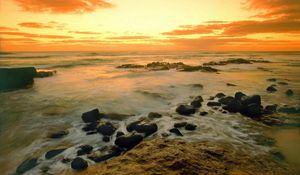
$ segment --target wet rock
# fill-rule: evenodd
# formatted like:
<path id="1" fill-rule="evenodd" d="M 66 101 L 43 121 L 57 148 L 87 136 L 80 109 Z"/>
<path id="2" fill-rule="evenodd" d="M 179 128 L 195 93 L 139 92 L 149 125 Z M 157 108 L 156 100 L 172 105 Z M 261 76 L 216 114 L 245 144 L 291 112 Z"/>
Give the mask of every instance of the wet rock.
<path id="1" fill-rule="evenodd" d="M 176 108 L 176 112 L 181 115 L 185 115 L 188 116 L 195 113 L 196 111 L 196 110 L 193 106 L 189 105 L 181 105 Z"/>
<path id="2" fill-rule="evenodd" d="M 110 141 L 110 137 L 108 136 L 103 136 L 102 141 L 107 142 L 109 142 Z"/>
<path id="3" fill-rule="evenodd" d="M 154 133 L 158 130 L 158 128 L 157 124 L 153 123 L 149 124 L 140 124 L 136 125 L 135 129 L 133 129 L 139 133 L 144 133 L 146 137 L 147 136 L 148 136 Z"/>
<path id="4" fill-rule="evenodd" d="M 192 106 L 195 108 L 199 108 L 203 105 L 201 103 L 203 102 L 203 98 L 201 96 L 197 96 L 191 103 L 191 107 Z"/>
<path id="5" fill-rule="evenodd" d="M 261 106 L 257 104 L 253 103 L 251 104 L 250 104 L 244 107 L 242 111 L 241 110 L 241 114 L 242 114 L 246 116 L 253 118 L 260 117 L 262 113 Z"/>
<path id="6" fill-rule="evenodd" d="M 192 124 L 188 123 L 185 127 L 185 129 L 191 131 L 196 129 L 197 125 Z"/>
<path id="7" fill-rule="evenodd" d="M 148 118 L 153 119 L 157 118 L 161 118 L 162 116 L 162 115 L 156 112 L 151 112 L 148 114 Z"/>
<path id="8" fill-rule="evenodd" d="M 37 158 L 31 158 L 33 159 L 28 159 L 24 161 L 17 167 L 16 171 L 16 175 L 21 175 L 33 168 L 38 165 Z"/>
<path id="9" fill-rule="evenodd" d="M 289 89 L 284 93 L 288 96 L 293 96 L 294 94 L 294 92 L 290 89 Z"/>
<path id="10" fill-rule="evenodd" d="M 148 63 L 146 66 L 146 68 L 153 71 L 163 70 L 176 69 L 174 68 L 179 69 L 185 66 L 185 64 L 181 62 L 174 63 L 162 62 L 151 62 L 153 63 Z"/>
<path id="11" fill-rule="evenodd" d="M 240 92 L 236 92 L 234 98 L 238 100 L 240 100 L 247 95 L 243 94 L 245 93 Z"/>
<path id="12" fill-rule="evenodd" d="M 288 85 L 288 83 L 286 82 L 278 82 L 279 85 Z"/>
<path id="13" fill-rule="evenodd" d="M 120 155 L 124 150 L 120 148 L 116 147 L 113 147 L 112 151 L 108 154 L 99 156 L 89 156 L 88 158 L 92 160 L 97 163 L 108 160 L 112 158 Z"/>
<path id="14" fill-rule="evenodd" d="M 217 98 L 221 98 L 227 96 L 223 93 L 218 93 L 214 96 Z"/>
<path id="15" fill-rule="evenodd" d="M 243 96 L 241 100 L 242 104 L 245 106 L 249 105 L 250 104 L 254 104 L 261 105 L 261 97 L 258 95 L 253 95 L 251 96 Z"/>
<path id="16" fill-rule="evenodd" d="M 194 84 L 191 86 L 198 88 L 203 89 L 204 86 L 201 84 Z"/>
<path id="17" fill-rule="evenodd" d="M 77 156 L 80 156 L 86 154 L 90 154 L 93 149 L 93 147 L 89 145 L 82 145 L 84 146 L 80 146 L 80 150 L 77 151 Z"/>
<path id="18" fill-rule="evenodd" d="M 181 122 L 179 123 L 175 123 L 174 126 L 176 128 L 181 128 L 186 126 L 187 122 Z"/>
<path id="19" fill-rule="evenodd" d="M 118 131 L 116 135 L 116 137 L 119 137 L 125 135 L 122 131 Z"/>
<path id="20" fill-rule="evenodd" d="M 173 133 L 178 136 L 183 136 L 183 135 L 177 128 L 173 128 L 169 130 L 172 134 Z"/>
<path id="21" fill-rule="evenodd" d="M 34 80 L 33 79 L 36 75 L 36 69 L 33 67 L 25 67 L 23 68 L 0 68 L 0 91 L 3 90 L 12 90 L 21 88 L 25 88 L 33 84 Z"/>
<path id="22" fill-rule="evenodd" d="M 276 92 L 278 90 L 272 85 L 268 87 L 267 87 L 266 91 L 270 92 L 271 93 Z"/>
<path id="23" fill-rule="evenodd" d="M 130 132 L 134 131 L 136 127 L 141 121 L 137 121 L 133 122 L 128 125 L 127 125 L 126 129 L 129 133 Z"/>
<path id="24" fill-rule="evenodd" d="M 97 129 L 97 131 L 101 134 L 105 136 L 109 136 L 113 135 L 116 130 L 116 129 L 110 122 L 106 122 L 105 124 L 100 125 Z"/>
<path id="25" fill-rule="evenodd" d="M 144 138 L 140 135 L 131 135 L 129 136 L 121 136 L 117 138 L 116 137 L 115 144 L 118 146 L 122 148 L 128 149 L 127 150 L 132 148 L 142 141 L 143 139 Z"/>
<path id="26" fill-rule="evenodd" d="M 272 104 L 274 105 L 267 105 L 264 110 L 264 114 L 271 114 L 276 112 L 277 108 L 278 105 L 276 104 Z"/>
<path id="27" fill-rule="evenodd" d="M 217 106 L 221 106 L 221 103 L 220 102 L 216 102 L 212 101 L 213 102 L 208 102 L 207 105 L 208 106 L 212 107 Z"/>
<path id="28" fill-rule="evenodd" d="M 38 78 L 43 78 L 52 76 L 56 74 L 56 71 L 54 70 L 38 70 L 35 77 Z"/>
<path id="29" fill-rule="evenodd" d="M 66 131 L 60 131 L 58 132 L 49 134 L 49 136 L 47 137 L 56 139 L 58 138 L 61 138 L 65 136 L 70 132 Z"/>
<path id="30" fill-rule="evenodd" d="M 89 123 L 98 122 L 96 121 L 100 120 L 100 114 L 98 109 L 93 109 L 93 110 L 86 112 L 82 114 L 82 119 L 85 123 Z"/>
<path id="31" fill-rule="evenodd" d="M 237 86 L 237 85 L 229 83 L 226 83 L 227 86 Z"/>
<path id="32" fill-rule="evenodd" d="M 61 161 L 61 162 L 66 164 L 67 163 L 71 162 L 71 159 L 67 158 L 63 158 Z"/>
<path id="33" fill-rule="evenodd" d="M 272 82 L 276 82 L 278 80 L 275 78 L 270 78 L 268 79 L 267 80 L 267 81 Z"/>
<path id="34" fill-rule="evenodd" d="M 46 160 L 47 159 L 50 159 L 61 153 L 67 149 L 65 148 L 61 148 L 63 149 L 57 149 L 48 151 L 45 155 Z"/>
<path id="35" fill-rule="evenodd" d="M 119 68 L 127 68 L 125 69 L 130 68 L 144 68 L 144 66 L 143 65 L 133 64 L 124 64 L 116 67 Z"/>
<path id="36" fill-rule="evenodd" d="M 218 102 L 224 105 L 227 105 L 235 98 L 231 96 L 226 96 L 228 97 L 224 97 L 218 100 Z"/>
<path id="37" fill-rule="evenodd" d="M 99 123 L 100 122 L 92 122 L 94 123 L 89 123 L 85 125 L 86 126 L 82 128 L 82 130 L 87 132 L 90 131 L 95 131 L 96 130 Z"/>
<path id="38" fill-rule="evenodd" d="M 129 117 L 134 116 L 133 114 L 126 114 L 112 113 L 106 113 L 108 114 L 104 114 L 102 115 L 109 119 L 116 120 L 123 120 Z"/>
<path id="39" fill-rule="evenodd" d="M 239 100 L 235 99 L 232 100 L 225 106 L 222 108 L 230 112 L 239 112 L 243 109 L 243 105 L 242 104 Z"/>
<path id="40" fill-rule="evenodd" d="M 209 112 L 204 111 L 200 112 L 201 117 L 202 116 L 205 116 L 209 114 L 207 113 Z"/>
<path id="41" fill-rule="evenodd" d="M 71 163 L 71 168 L 75 170 L 83 170 L 87 168 L 88 166 L 87 160 L 86 162 L 84 159 L 83 159 L 79 157 L 75 158 Z"/>
<path id="42" fill-rule="evenodd" d="M 194 66 L 186 65 L 179 71 L 190 72 L 198 71 L 205 72 L 217 72 L 220 70 L 207 66 Z"/>

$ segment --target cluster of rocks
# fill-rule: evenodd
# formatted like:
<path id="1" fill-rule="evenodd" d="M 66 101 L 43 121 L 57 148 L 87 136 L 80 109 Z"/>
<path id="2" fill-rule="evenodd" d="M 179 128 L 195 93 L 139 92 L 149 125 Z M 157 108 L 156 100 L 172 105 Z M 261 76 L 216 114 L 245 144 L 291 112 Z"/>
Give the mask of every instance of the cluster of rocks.
<path id="1" fill-rule="evenodd" d="M 224 61 L 218 61 L 220 62 L 213 61 L 206 63 L 205 63 L 202 65 L 209 66 L 221 65 L 234 64 L 245 64 L 260 63 L 270 63 L 270 61 L 264 60 L 258 60 L 250 59 L 236 58 L 232 58 Z"/>
<path id="2" fill-rule="evenodd" d="M 277 92 L 277 88 L 276 87 L 278 83 L 279 86 L 280 85 L 288 85 L 288 83 L 283 81 L 281 81 L 277 82 L 277 79 L 275 78 L 271 78 L 267 79 L 267 81 L 275 83 L 276 81 L 277 83 L 277 84 L 274 84 L 271 85 L 266 88 L 266 91 L 270 93 L 274 93 Z M 293 90 L 292 89 L 288 89 L 285 91 L 285 95 L 288 96 L 293 96 L 294 94 Z"/>

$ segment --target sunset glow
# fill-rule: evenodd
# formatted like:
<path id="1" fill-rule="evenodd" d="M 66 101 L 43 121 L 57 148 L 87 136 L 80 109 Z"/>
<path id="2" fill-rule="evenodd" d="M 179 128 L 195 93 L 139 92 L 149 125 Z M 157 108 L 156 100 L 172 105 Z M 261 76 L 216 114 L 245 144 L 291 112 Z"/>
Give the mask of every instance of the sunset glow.
<path id="1" fill-rule="evenodd" d="M 208 1 L 200 0 L 167 0 L 163 1 L 159 0 L 65 0 L 1 0 L 0 5 L 0 51 L 184 51 L 280 51 L 295 51 L 300 50 L 300 1 L 296 0 L 212 0 Z"/>

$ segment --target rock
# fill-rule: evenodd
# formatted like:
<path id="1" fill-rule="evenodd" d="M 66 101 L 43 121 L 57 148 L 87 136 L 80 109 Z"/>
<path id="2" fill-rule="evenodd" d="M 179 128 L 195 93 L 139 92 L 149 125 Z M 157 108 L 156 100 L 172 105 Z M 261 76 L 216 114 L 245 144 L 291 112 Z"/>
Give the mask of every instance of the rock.
<path id="1" fill-rule="evenodd" d="M 289 89 L 284 93 L 288 96 L 293 96 L 294 94 L 294 92 L 290 89 Z"/>
<path id="2" fill-rule="evenodd" d="M 104 116 L 109 119 L 116 120 L 124 120 L 124 119 L 135 115 L 131 114 L 126 114 L 112 113 L 108 113 L 106 114 L 101 114 Z"/>
<path id="3" fill-rule="evenodd" d="M 82 130 L 87 132 L 90 131 L 95 131 L 96 130 L 99 123 L 100 122 L 92 122 L 94 123 L 89 123 L 85 125 L 86 126 L 82 128 Z"/>
<path id="4" fill-rule="evenodd" d="M 214 106 L 221 106 L 221 103 L 212 101 L 213 102 L 209 102 L 208 101 L 207 106 L 213 107 Z"/>
<path id="5" fill-rule="evenodd" d="M 66 148 L 62 148 L 62 149 L 51 150 L 46 153 L 45 156 L 46 159 L 50 159 L 61 153 L 66 150 Z"/>
<path id="6" fill-rule="evenodd" d="M 122 148 L 128 149 L 127 150 L 132 148 L 142 141 L 143 139 L 144 138 L 140 135 L 132 135 L 130 136 L 121 136 L 117 138 L 116 137 L 115 144 L 118 146 Z"/>
<path id="7" fill-rule="evenodd" d="M 125 135 L 123 132 L 119 131 L 118 131 L 116 135 L 116 137 L 119 137 Z"/>
<path id="8" fill-rule="evenodd" d="M 197 96 L 191 103 L 191 107 L 192 106 L 195 108 L 199 108 L 203 105 L 201 103 L 203 102 L 203 98 L 201 96 Z"/>
<path id="9" fill-rule="evenodd" d="M 161 118 L 162 116 L 162 115 L 156 112 L 151 112 L 148 114 L 148 118 L 153 119 L 157 118 Z"/>
<path id="10" fill-rule="evenodd" d="M 223 93 L 218 93 L 214 96 L 217 98 L 221 98 L 227 96 Z"/>
<path id="11" fill-rule="evenodd" d="M 268 79 L 267 80 L 267 81 L 272 82 L 276 82 L 278 80 L 275 78 L 270 78 Z"/>
<path id="12" fill-rule="evenodd" d="M 271 114 L 276 112 L 277 108 L 277 104 L 273 104 L 275 105 L 267 105 L 264 110 L 264 114 Z"/>
<path id="13" fill-rule="evenodd" d="M 202 116 L 204 116 L 208 115 L 208 112 L 204 111 L 202 112 L 200 112 L 201 117 Z"/>
<path id="14" fill-rule="evenodd" d="M 288 83 L 286 82 L 278 82 L 279 85 L 288 85 Z"/>
<path id="15" fill-rule="evenodd" d="M 33 158 L 31 159 L 27 159 L 20 164 L 17 168 L 16 171 L 16 175 L 20 175 L 23 174 L 33 168 L 38 165 L 37 160 L 37 158 Z"/>
<path id="16" fill-rule="evenodd" d="M 226 96 L 228 97 L 224 97 L 218 100 L 218 102 L 224 105 L 228 105 L 234 98 L 231 96 Z"/>
<path id="17" fill-rule="evenodd" d="M 131 64 L 124 64 L 116 67 L 119 68 L 144 68 L 144 66 L 143 65 Z"/>
<path id="18" fill-rule="evenodd" d="M 260 117 L 262 113 L 261 110 L 261 106 L 255 103 L 251 103 L 253 104 L 250 104 L 244 107 L 242 111 L 241 110 L 241 114 L 245 115 L 246 116 L 253 118 Z"/>
<path id="19" fill-rule="evenodd" d="M 113 148 L 111 153 L 105 155 L 97 156 L 93 156 L 87 157 L 97 163 L 104 161 L 105 161 L 112 158 L 116 156 L 119 156 L 122 152 L 123 150 L 117 147 L 115 148 Z"/>
<path id="20" fill-rule="evenodd" d="M 250 104 L 254 104 L 252 103 L 259 105 L 261 105 L 261 97 L 258 95 L 253 95 L 251 96 L 243 96 L 241 100 L 242 104 L 245 106 L 249 105 Z"/>
<path id="21" fill-rule="evenodd" d="M 222 108 L 230 112 L 239 112 L 243 109 L 243 105 L 242 104 L 239 100 L 235 99 L 234 99 L 225 106 Z"/>
<path id="22" fill-rule="evenodd" d="M 177 128 L 173 128 L 169 130 L 172 134 L 173 133 L 178 136 L 183 136 L 183 135 Z"/>
<path id="23" fill-rule="evenodd" d="M 145 136 L 148 136 L 154 133 L 158 130 L 158 128 L 157 124 L 153 123 L 151 124 L 143 124 L 139 125 L 141 124 L 136 125 L 135 129 L 133 129 L 139 133 L 145 133 Z"/>
<path id="24" fill-rule="evenodd" d="M 37 70 L 36 76 L 34 77 L 39 78 L 43 78 L 52 76 L 57 73 L 56 72 L 55 70 Z"/>
<path id="25" fill-rule="evenodd" d="M 85 123 L 89 123 L 98 122 L 96 121 L 100 120 L 100 114 L 98 109 L 93 109 L 93 110 L 86 112 L 82 114 L 82 119 Z"/>
<path id="26" fill-rule="evenodd" d="M 101 134 L 105 136 L 109 136 L 113 135 L 116 129 L 110 122 L 106 122 L 105 124 L 100 125 L 97 129 L 97 131 Z"/>
<path id="27" fill-rule="evenodd" d="M 192 86 L 196 88 L 204 89 L 202 88 L 205 87 L 201 84 L 193 84 Z"/>
<path id="28" fill-rule="evenodd" d="M 243 94 L 245 93 L 240 92 L 236 92 L 234 98 L 238 100 L 240 100 L 247 95 Z"/>
<path id="29" fill-rule="evenodd" d="M 179 123 L 175 123 L 174 126 L 176 128 L 181 128 L 186 126 L 187 122 L 181 122 Z"/>
<path id="30" fill-rule="evenodd" d="M 107 142 L 109 142 L 110 141 L 110 137 L 108 136 L 103 136 L 102 141 Z"/>
<path id="31" fill-rule="evenodd" d="M 196 111 L 194 107 L 190 105 L 181 105 L 176 108 L 176 112 L 181 115 L 185 115 L 188 116 L 195 113 Z"/>
<path id="32" fill-rule="evenodd" d="M 58 138 L 61 138 L 65 136 L 70 132 L 66 131 L 60 131 L 58 132 L 49 134 L 49 136 L 47 137 L 56 139 Z"/>
<path id="33" fill-rule="evenodd" d="M 86 154 L 90 154 L 93 149 L 93 147 L 89 145 L 82 145 L 84 146 L 80 146 L 80 150 L 77 151 L 77 156 L 80 156 Z"/>
<path id="34" fill-rule="evenodd" d="M 136 121 L 134 122 L 133 122 L 128 125 L 127 124 L 126 130 L 129 132 L 133 132 L 131 131 L 135 130 L 136 126 L 142 121 Z"/>
<path id="35" fill-rule="evenodd" d="M 0 91 L 5 90 L 13 90 L 21 88 L 25 88 L 33 84 L 34 80 L 33 78 L 36 76 L 36 69 L 33 67 L 24 67 L 22 68 L 0 68 Z"/>
<path id="36" fill-rule="evenodd" d="M 268 87 L 267 88 L 266 90 L 271 93 L 276 92 L 278 90 L 272 85 Z"/>
<path id="37" fill-rule="evenodd" d="M 227 86 L 237 86 L 237 85 L 229 83 L 226 83 Z"/>
<path id="38" fill-rule="evenodd" d="M 190 131 L 195 130 L 197 126 L 193 124 L 188 123 L 185 127 L 185 129 Z"/>
<path id="39" fill-rule="evenodd" d="M 87 160 L 86 162 L 84 159 L 83 159 L 79 157 L 75 158 L 71 163 L 71 168 L 75 170 L 83 170 L 87 168 L 88 166 Z"/>
<path id="40" fill-rule="evenodd" d="M 194 66 L 187 65 L 183 66 L 180 70 L 180 71 L 189 72 L 201 71 L 202 72 L 217 72 L 220 70 L 207 66 Z"/>

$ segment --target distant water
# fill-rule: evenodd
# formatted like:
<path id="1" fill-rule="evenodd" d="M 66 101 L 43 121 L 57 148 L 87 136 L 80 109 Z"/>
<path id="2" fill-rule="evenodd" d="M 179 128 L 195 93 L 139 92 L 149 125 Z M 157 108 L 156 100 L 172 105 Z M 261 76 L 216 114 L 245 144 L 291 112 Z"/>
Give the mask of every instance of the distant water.
<path id="1" fill-rule="evenodd" d="M 110 144 L 102 142 L 102 136 L 98 134 L 87 137 L 81 129 L 83 125 L 81 118 L 81 113 L 98 107 L 103 112 L 112 113 L 134 114 L 137 116 L 120 121 L 113 121 L 125 132 L 125 124 L 145 116 L 150 112 L 159 112 L 165 115 L 162 119 L 156 119 L 160 129 L 157 135 L 168 131 L 178 119 L 171 119 L 170 116 L 177 116 L 175 109 L 179 103 L 189 102 L 193 96 L 202 95 L 205 100 L 219 92 L 232 96 L 237 91 L 242 91 L 249 95 L 258 94 L 262 95 L 263 105 L 272 104 L 295 106 L 299 106 L 300 94 L 300 52 L 163 52 L 122 52 L 118 53 L 88 52 L 25 52 L 23 53 L 0 54 L 0 67 L 18 67 L 33 66 L 40 69 L 52 69 L 57 71 L 56 76 L 40 79 L 36 79 L 32 88 L 0 93 L 0 174 L 11 174 L 20 163 L 29 156 L 39 157 L 41 164 L 27 174 L 38 174 L 43 166 L 50 166 L 49 173 L 58 174 L 68 166 L 58 161 L 64 157 L 73 158 L 77 147 L 82 144 L 89 144 L 100 147 Z M 268 146 L 258 145 L 254 138 L 259 135 L 265 135 L 275 138 L 277 142 L 276 147 L 286 156 L 287 160 L 300 166 L 300 131 L 299 127 L 300 115 L 283 115 L 294 125 L 287 127 L 267 127 L 260 123 L 246 118 L 238 114 L 221 114 L 214 111 L 204 105 L 201 110 L 211 113 L 206 117 L 195 116 L 186 119 L 198 125 L 198 130 L 190 134 L 183 131 L 186 140 L 220 140 L 230 142 L 238 147 L 247 147 L 254 154 L 270 150 Z M 181 62 L 191 65 L 197 65 L 207 62 L 225 60 L 230 58 L 261 59 L 271 61 L 271 63 L 262 63 L 219 66 L 214 67 L 223 70 L 219 73 L 187 72 L 178 72 L 174 70 L 149 72 L 141 70 L 133 70 L 115 69 L 119 65 L 128 63 L 139 64 L 146 64 L 154 61 Z M 43 155 L 46 151 L 63 146 L 71 147 L 61 155 L 50 160 L 45 160 Z M 264 91 L 272 83 L 265 80 L 269 78 L 276 78 L 280 81 L 288 82 L 287 86 L 277 85 L 278 91 L 271 94 Z M 62 139 L 58 140 L 47 139 L 47 133 L 67 129 L 71 133 Z M 292 97 L 286 97 L 284 93 L 290 87 L 296 94 Z M 203 89 L 193 86 L 193 84 L 203 84 Z M 225 85 L 226 83 L 237 84 L 233 87 Z"/>

